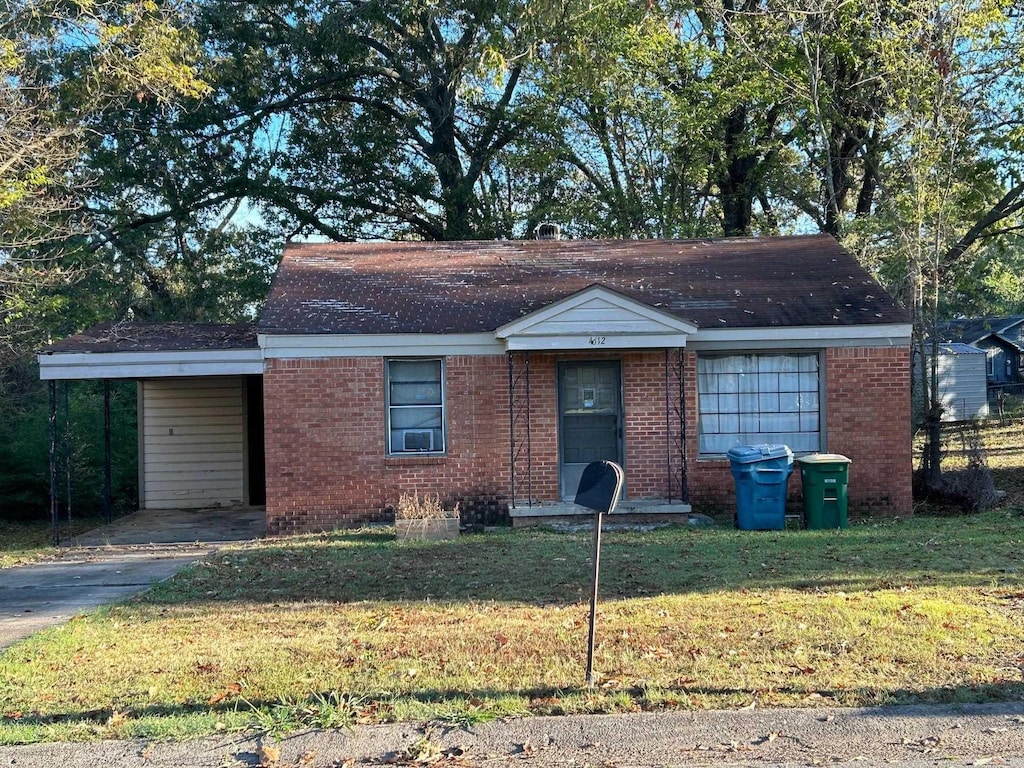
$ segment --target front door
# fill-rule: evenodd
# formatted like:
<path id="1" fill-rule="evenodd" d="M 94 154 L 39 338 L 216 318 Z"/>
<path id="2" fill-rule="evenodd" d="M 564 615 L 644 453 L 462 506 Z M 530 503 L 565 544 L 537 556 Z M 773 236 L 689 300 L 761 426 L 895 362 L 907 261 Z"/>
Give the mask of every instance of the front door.
<path id="1" fill-rule="evenodd" d="M 564 362 L 559 364 L 559 373 L 560 487 L 562 499 L 574 498 L 584 468 L 593 461 L 610 460 L 622 465 L 622 421 L 620 367 L 618 362 Z"/>

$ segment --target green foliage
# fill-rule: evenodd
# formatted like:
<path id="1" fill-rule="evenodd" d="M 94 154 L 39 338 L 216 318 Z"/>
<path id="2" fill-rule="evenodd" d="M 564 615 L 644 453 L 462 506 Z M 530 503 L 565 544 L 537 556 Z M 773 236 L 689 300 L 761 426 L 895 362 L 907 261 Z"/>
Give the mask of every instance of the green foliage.
<path id="1" fill-rule="evenodd" d="M 0 466 L 5 467 L 0 477 L 0 519 L 45 518 L 49 513 L 49 404 L 46 385 L 37 381 L 32 387 L 23 382 L 0 396 L 5 418 L 0 421 Z M 58 455 L 58 496 L 61 500 L 60 513 L 66 518 L 67 453 L 70 457 L 72 515 L 95 516 L 102 511 L 104 475 L 103 403 L 102 382 L 73 382 L 69 387 L 70 426 L 66 415 L 63 384 L 58 385 L 57 451 Z M 136 399 L 134 382 L 112 383 L 111 394 L 112 498 L 115 512 L 122 513 L 135 509 L 138 497 Z"/>

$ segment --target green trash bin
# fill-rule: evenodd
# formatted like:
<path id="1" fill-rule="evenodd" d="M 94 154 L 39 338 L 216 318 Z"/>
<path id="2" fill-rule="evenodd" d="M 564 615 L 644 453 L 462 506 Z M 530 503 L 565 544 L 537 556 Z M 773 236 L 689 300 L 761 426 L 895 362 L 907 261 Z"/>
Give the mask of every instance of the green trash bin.
<path id="1" fill-rule="evenodd" d="M 800 467 L 803 493 L 806 528 L 816 530 L 848 527 L 848 498 L 847 493 L 850 458 L 837 454 L 813 454 L 795 459 Z"/>

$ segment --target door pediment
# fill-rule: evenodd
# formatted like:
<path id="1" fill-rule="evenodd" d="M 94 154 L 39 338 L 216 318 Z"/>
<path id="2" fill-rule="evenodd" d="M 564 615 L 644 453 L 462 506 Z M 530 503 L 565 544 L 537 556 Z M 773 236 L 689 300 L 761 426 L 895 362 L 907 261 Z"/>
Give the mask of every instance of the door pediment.
<path id="1" fill-rule="evenodd" d="M 505 341 L 508 350 L 583 349 L 626 349 L 684 347 L 687 336 L 697 331 L 697 326 L 650 305 L 643 303 L 599 285 L 595 285 L 502 326 L 495 333 L 497 339 Z"/>

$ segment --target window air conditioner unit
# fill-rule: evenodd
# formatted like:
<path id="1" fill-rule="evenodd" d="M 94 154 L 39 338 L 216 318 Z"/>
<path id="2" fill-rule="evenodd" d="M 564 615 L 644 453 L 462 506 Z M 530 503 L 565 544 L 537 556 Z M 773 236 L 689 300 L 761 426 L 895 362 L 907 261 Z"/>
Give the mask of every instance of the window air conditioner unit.
<path id="1" fill-rule="evenodd" d="M 403 451 L 434 451 L 433 438 L 434 434 L 433 430 L 407 430 L 402 431 L 403 447 Z"/>

